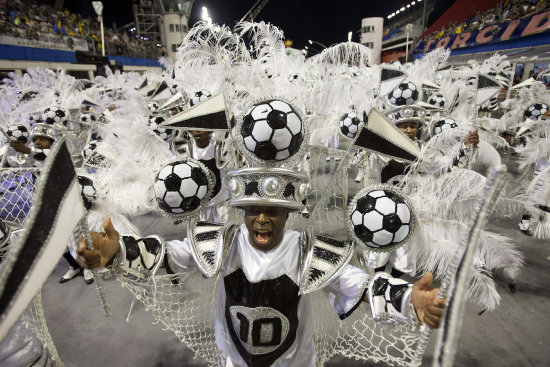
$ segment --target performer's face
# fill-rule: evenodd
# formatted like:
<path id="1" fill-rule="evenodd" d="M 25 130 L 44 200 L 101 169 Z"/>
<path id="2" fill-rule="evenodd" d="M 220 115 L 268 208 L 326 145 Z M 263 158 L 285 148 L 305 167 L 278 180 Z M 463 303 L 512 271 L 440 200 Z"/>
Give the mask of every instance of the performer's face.
<path id="1" fill-rule="evenodd" d="M 257 249 L 263 251 L 268 251 L 278 246 L 282 242 L 286 222 L 288 217 L 288 209 L 279 207 L 267 206 L 247 206 L 245 209 L 245 224 L 249 232 L 249 240 L 252 246 Z"/>
<path id="2" fill-rule="evenodd" d="M 43 149 L 50 149 L 53 143 L 54 142 L 50 139 L 42 137 L 38 136 L 40 137 L 35 137 L 33 141 L 36 148 Z"/>
<path id="3" fill-rule="evenodd" d="M 416 140 L 416 138 L 418 130 L 418 124 L 415 122 L 409 121 L 398 124 L 397 126 L 400 130 L 412 140 Z"/>
<path id="4" fill-rule="evenodd" d="M 206 131 L 191 131 L 191 134 L 196 144 L 199 148 L 203 148 L 207 147 L 210 143 L 210 132 Z"/>

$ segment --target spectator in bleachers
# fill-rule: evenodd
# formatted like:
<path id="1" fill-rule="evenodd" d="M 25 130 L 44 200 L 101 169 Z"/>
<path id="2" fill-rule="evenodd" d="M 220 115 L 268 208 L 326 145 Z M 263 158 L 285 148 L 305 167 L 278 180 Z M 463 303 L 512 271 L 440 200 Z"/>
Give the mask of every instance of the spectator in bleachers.
<path id="1" fill-rule="evenodd" d="M 97 52 L 101 52 L 101 39 L 99 25 L 96 19 L 85 18 L 66 9 L 62 11 L 56 11 L 50 5 L 20 0 L 0 0 L 0 34 L 16 37 L 21 37 L 38 41 L 40 37 L 49 34 L 56 34 L 61 38 L 72 37 L 92 40 Z M 106 53 L 123 56 L 156 58 L 160 56 L 160 49 L 155 46 L 147 46 L 141 38 L 131 38 L 124 32 L 119 33 L 115 30 L 105 27 L 105 39 Z M 74 41 L 68 38 L 67 43 L 71 49 L 74 45 Z"/>

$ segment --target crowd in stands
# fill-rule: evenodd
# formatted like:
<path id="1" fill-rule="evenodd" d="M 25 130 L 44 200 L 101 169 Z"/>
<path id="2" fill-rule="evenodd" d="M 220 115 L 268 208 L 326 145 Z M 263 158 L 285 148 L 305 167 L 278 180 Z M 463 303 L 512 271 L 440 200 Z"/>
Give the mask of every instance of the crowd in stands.
<path id="1" fill-rule="evenodd" d="M 72 37 L 86 39 L 90 45 L 90 50 L 101 54 L 101 37 L 99 21 L 95 18 L 88 18 L 72 13 L 68 9 L 56 10 L 50 5 L 43 3 L 37 3 L 27 0 L 0 0 L 0 35 L 6 35 L 14 37 L 23 37 L 30 40 L 39 41 L 41 35 L 54 34 L 63 39 L 67 40 L 66 44 L 72 49 Z M 147 44 L 140 38 L 130 35 L 126 32 L 119 32 L 105 26 L 104 31 L 106 54 L 113 55 L 135 57 L 143 57 L 157 59 L 160 55 L 161 49 L 153 45 Z"/>
<path id="2" fill-rule="evenodd" d="M 476 32 L 488 26 L 521 18 L 535 14 L 545 12 L 550 10 L 550 0 L 506 0 L 499 3 L 496 7 L 489 9 L 482 13 L 479 12 L 474 16 L 459 22 L 451 22 L 448 26 L 429 34 L 418 40 L 419 43 L 431 39 L 437 39 L 465 32 Z"/>

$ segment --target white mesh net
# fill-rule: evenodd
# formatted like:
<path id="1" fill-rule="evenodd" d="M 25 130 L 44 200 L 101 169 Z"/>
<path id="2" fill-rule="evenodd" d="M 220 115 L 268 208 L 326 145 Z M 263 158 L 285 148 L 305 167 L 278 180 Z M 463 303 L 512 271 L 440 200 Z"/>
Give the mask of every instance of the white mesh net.
<path id="1" fill-rule="evenodd" d="M 50 333 L 47 326 L 42 303 L 41 291 L 36 295 L 33 299 L 23 314 L 21 318 L 27 327 L 34 332 L 44 347 L 50 355 L 54 366 L 63 367 L 64 365 L 60 358 Z"/>
<path id="2" fill-rule="evenodd" d="M 22 228 L 31 206 L 32 202 L 32 194 L 37 184 L 38 178 L 39 170 L 35 168 L 10 168 L 0 170 L 0 218 L 13 228 Z"/>

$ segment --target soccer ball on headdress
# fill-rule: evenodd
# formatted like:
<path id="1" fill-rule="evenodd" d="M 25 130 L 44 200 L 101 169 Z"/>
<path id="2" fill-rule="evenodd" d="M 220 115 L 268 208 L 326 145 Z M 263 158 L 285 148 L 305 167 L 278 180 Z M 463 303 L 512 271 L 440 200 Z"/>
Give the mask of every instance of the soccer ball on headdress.
<path id="1" fill-rule="evenodd" d="M 95 188 L 92 180 L 88 177 L 78 175 L 78 181 L 80 189 L 81 196 L 85 206 L 86 210 L 89 210 L 97 197 L 97 192 Z"/>
<path id="2" fill-rule="evenodd" d="M 96 150 L 99 143 L 100 142 L 96 140 L 92 140 L 84 147 L 83 154 L 85 159 L 91 157 Z"/>
<path id="3" fill-rule="evenodd" d="M 28 143 L 29 137 L 29 132 L 25 125 L 18 124 L 17 125 L 13 125 L 8 128 L 6 132 L 6 133 L 10 138 L 12 140 L 16 140 L 21 142 L 24 144 Z"/>
<path id="4" fill-rule="evenodd" d="M 442 132 L 453 128 L 457 128 L 458 126 L 455 120 L 449 118 L 445 118 L 436 122 L 433 126 L 432 131 L 434 136 L 435 135 L 439 134 Z"/>
<path id="5" fill-rule="evenodd" d="M 79 115 L 79 120 L 82 124 L 89 125 L 90 125 L 96 122 L 96 116 L 90 113 L 83 113 Z"/>
<path id="6" fill-rule="evenodd" d="M 439 108 L 443 108 L 444 107 L 446 103 L 446 99 L 443 95 L 439 93 L 435 93 L 430 96 L 428 100 L 428 103 Z"/>
<path id="7" fill-rule="evenodd" d="M 33 112 L 35 113 L 31 113 L 28 117 L 28 121 L 31 126 L 37 123 L 42 123 L 42 113 L 40 112 Z"/>
<path id="8" fill-rule="evenodd" d="M 351 236 L 371 249 L 375 251 L 392 251 L 405 244 L 405 241 L 411 233 L 412 215 L 410 207 L 401 194 L 395 189 L 389 186 L 381 186 L 362 189 L 352 201 L 349 214 L 349 229 Z"/>
<path id="9" fill-rule="evenodd" d="M 194 93 L 193 94 L 189 100 L 190 106 L 192 107 L 198 104 L 199 103 L 204 101 L 211 97 L 213 95 L 207 90 L 203 89 Z"/>
<path id="10" fill-rule="evenodd" d="M 245 114 L 242 122 L 241 131 L 245 149 L 246 149 L 258 158 L 268 161 L 282 161 L 292 156 L 298 152 L 304 139 L 305 132 L 303 123 L 301 119 L 290 104 L 284 101 L 275 99 L 271 99 L 254 104 Z"/>
<path id="11" fill-rule="evenodd" d="M 342 134 L 347 137 L 353 139 L 359 130 L 361 124 L 363 124 L 365 116 L 352 111 L 343 115 L 340 119 L 339 124 L 339 128 Z"/>
<path id="12" fill-rule="evenodd" d="M 176 82 L 172 82 L 170 85 L 169 89 L 172 95 L 174 95 L 178 92 L 179 88 L 179 86 Z"/>
<path id="13" fill-rule="evenodd" d="M 54 107 L 49 107 L 44 110 L 42 114 L 41 118 L 43 122 L 51 125 L 56 124 L 60 124 L 64 125 L 67 120 L 67 114 L 65 109 L 61 107 L 57 106 L 52 106 Z"/>
<path id="14" fill-rule="evenodd" d="M 536 121 L 537 120 L 541 120 L 543 115 L 548 112 L 548 105 L 543 103 L 537 103 L 528 107 L 524 112 L 524 118 Z"/>
<path id="15" fill-rule="evenodd" d="M 413 103 L 418 100 L 419 93 L 416 85 L 410 82 L 402 83 L 387 96 L 391 104 L 398 106 L 409 105 Z"/>
<path id="16" fill-rule="evenodd" d="M 154 186 L 154 194 L 159 207 L 164 213 L 170 216 L 183 216 L 192 214 L 201 208 L 209 199 L 213 186 L 209 170 L 197 160 L 190 159 L 176 161 L 168 164 L 161 169 L 156 176 Z"/>
<path id="17" fill-rule="evenodd" d="M 162 115 L 154 115 L 156 116 L 151 116 L 148 121 L 148 125 L 151 130 L 158 136 L 165 141 L 169 139 L 170 138 L 172 134 L 171 130 L 167 130 L 166 128 L 160 127 L 160 124 L 166 120 L 166 117 Z"/>
<path id="18" fill-rule="evenodd" d="M 147 103 L 147 107 L 152 114 L 156 113 L 159 109 L 160 107 L 158 103 L 151 101 Z"/>

